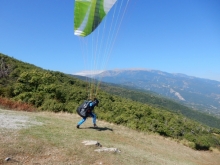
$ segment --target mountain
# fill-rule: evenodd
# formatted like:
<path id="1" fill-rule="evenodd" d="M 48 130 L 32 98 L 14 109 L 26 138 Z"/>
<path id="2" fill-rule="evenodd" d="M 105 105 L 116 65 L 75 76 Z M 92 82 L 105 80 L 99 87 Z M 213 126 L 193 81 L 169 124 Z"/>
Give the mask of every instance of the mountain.
<path id="1" fill-rule="evenodd" d="M 144 70 L 138 69 L 140 70 L 113 70 L 105 71 L 101 73 L 94 76 L 96 78 L 101 78 L 103 82 L 113 83 L 138 89 L 146 91 L 152 91 L 157 93 L 161 95 L 175 100 L 191 108 L 216 115 L 220 117 L 220 82 L 212 80 L 199 78 L 185 75 L 183 74 L 176 74 L 164 72 L 156 70 Z"/>

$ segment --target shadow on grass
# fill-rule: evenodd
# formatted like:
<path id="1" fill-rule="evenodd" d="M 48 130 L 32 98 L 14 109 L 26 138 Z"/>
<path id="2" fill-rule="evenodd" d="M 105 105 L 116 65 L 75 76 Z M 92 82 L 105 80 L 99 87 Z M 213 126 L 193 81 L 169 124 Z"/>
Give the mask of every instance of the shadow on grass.
<path id="1" fill-rule="evenodd" d="M 106 127 L 87 127 L 83 129 L 94 129 L 98 131 L 109 131 L 107 130 L 112 131 L 113 131 L 113 129 Z"/>

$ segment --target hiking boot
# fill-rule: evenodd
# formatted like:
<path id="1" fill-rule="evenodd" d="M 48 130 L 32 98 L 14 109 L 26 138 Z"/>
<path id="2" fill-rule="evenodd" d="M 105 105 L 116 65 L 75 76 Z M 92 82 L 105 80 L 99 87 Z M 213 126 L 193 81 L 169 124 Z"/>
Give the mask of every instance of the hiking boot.
<path id="1" fill-rule="evenodd" d="M 94 127 L 98 127 L 95 123 L 94 126 Z"/>
<path id="2" fill-rule="evenodd" d="M 75 126 L 79 129 L 79 125 Z"/>

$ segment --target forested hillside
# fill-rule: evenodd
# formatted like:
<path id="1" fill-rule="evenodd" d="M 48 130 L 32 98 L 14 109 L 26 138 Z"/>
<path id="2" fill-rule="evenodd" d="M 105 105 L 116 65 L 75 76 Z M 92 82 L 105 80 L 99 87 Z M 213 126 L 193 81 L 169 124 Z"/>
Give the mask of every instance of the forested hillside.
<path id="1" fill-rule="evenodd" d="M 111 86 L 108 84 L 103 83 L 100 88 L 107 92 L 113 94 L 123 97 L 133 99 L 131 100 L 151 105 L 155 107 L 159 107 L 168 111 L 170 111 L 176 113 L 180 113 L 189 118 L 198 121 L 207 125 L 213 127 L 220 129 L 220 119 L 208 114 L 198 111 L 189 108 L 176 102 L 171 100 L 152 92 L 149 92 L 143 91 L 129 87 L 127 87 L 123 86 L 123 88 L 118 85 L 112 84 Z"/>
<path id="2" fill-rule="evenodd" d="M 1 66 L 0 71 L 1 75 L 0 80 L 0 96 L 16 101 L 27 103 L 32 105 L 39 110 L 46 111 L 52 111 L 56 112 L 63 111 L 73 113 L 75 113 L 76 107 L 86 99 L 87 99 L 87 83 L 60 72 L 45 70 L 30 64 L 24 63 L 15 59 L 2 54 L 0 54 Z M 135 101 L 130 98 L 126 98 L 111 94 L 100 90 L 98 97 L 100 101 L 100 106 L 96 108 L 97 118 L 110 122 L 126 126 L 133 129 L 141 131 L 152 131 L 161 135 L 174 138 L 180 140 L 188 140 L 187 145 L 195 149 L 202 149 L 207 150 L 211 147 L 220 148 L 220 130 L 218 129 L 207 126 L 194 121 L 186 117 L 179 113 L 172 113 L 162 106 L 157 107 L 150 104 L 142 103 L 137 100 Z"/>
<path id="3" fill-rule="evenodd" d="M 220 129 L 220 119 L 218 118 L 203 112 L 194 110 L 190 108 L 172 100 L 164 97 L 158 94 L 153 92 L 140 90 L 129 86 L 107 83 L 103 82 L 100 87 L 102 90 L 107 92 L 108 93 L 120 96 L 121 97 L 132 99 L 133 101 L 137 101 L 146 104 L 151 105 L 155 107 L 159 107 L 168 111 L 170 111 L 176 113 L 180 113 L 187 117 L 191 119 L 205 124 L 211 127 L 214 127 Z M 89 78 L 87 77 L 75 75 L 73 76 L 82 80 L 88 81 Z"/>

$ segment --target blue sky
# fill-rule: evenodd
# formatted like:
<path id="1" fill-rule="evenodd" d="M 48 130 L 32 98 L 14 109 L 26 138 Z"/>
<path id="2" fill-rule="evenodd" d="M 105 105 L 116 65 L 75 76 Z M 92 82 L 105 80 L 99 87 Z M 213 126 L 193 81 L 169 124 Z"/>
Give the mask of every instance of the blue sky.
<path id="1" fill-rule="evenodd" d="M 171 73 L 182 73 L 187 75 L 220 81 L 220 0 L 130 0 L 122 23 L 109 59 L 104 61 L 96 61 L 97 65 L 101 65 L 106 62 L 104 69 L 118 69 L 141 68 L 160 70 Z M 83 41 L 74 35 L 74 11 L 74 0 L 0 0 L 0 52 L 17 59 L 46 69 L 68 73 L 74 73 L 89 69 L 85 61 L 89 61 L 93 61 L 93 57 L 87 56 L 85 59 L 83 54 L 85 47 L 80 47 Z M 109 14 L 109 18 L 113 15 L 113 9 Z M 104 44 L 107 38 L 104 38 L 101 43 Z M 88 44 L 92 44 L 95 42 L 90 40 Z M 108 27 L 109 25 L 108 18 L 106 20 Z M 99 29 L 103 28 L 102 24 Z"/>

